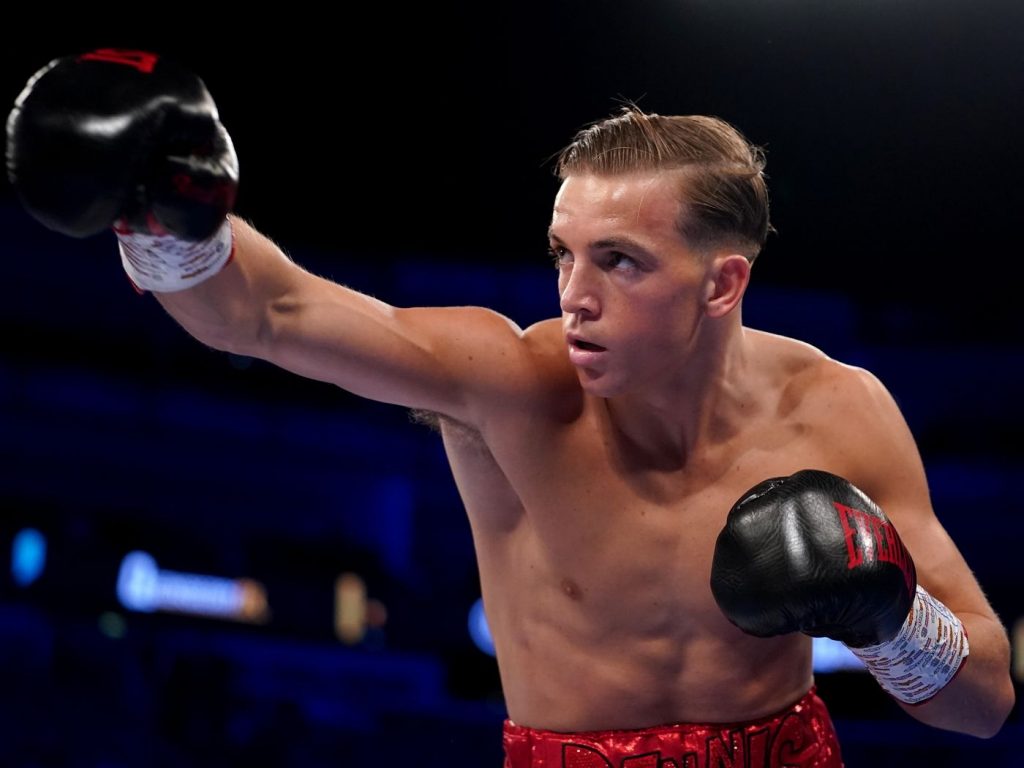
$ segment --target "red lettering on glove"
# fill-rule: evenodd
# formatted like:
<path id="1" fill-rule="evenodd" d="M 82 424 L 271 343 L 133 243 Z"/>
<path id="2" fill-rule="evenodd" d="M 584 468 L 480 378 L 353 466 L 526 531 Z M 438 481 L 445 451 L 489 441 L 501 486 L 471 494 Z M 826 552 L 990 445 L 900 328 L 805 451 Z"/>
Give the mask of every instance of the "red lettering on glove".
<path id="1" fill-rule="evenodd" d="M 838 513 L 844 533 L 848 556 L 848 568 L 852 569 L 866 562 L 890 562 L 899 567 L 904 576 L 908 590 L 913 590 L 913 580 L 909 555 L 892 524 L 867 513 L 837 502 L 832 502 Z"/>
<path id="2" fill-rule="evenodd" d="M 136 50 L 104 48 L 81 55 L 80 60 L 102 61 L 130 66 L 145 74 L 151 73 L 155 67 L 159 57 L 155 54 L 148 52 Z"/>

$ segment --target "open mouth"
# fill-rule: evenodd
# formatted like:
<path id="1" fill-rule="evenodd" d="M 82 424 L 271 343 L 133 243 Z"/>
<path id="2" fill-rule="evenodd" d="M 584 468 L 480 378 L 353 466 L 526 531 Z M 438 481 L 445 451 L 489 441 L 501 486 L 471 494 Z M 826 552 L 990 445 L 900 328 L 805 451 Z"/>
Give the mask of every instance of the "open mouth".
<path id="1" fill-rule="evenodd" d="M 604 351 L 605 348 L 589 342 L 581 340 L 573 340 L 572 345 L 579 349 L 590 351 Z"/>

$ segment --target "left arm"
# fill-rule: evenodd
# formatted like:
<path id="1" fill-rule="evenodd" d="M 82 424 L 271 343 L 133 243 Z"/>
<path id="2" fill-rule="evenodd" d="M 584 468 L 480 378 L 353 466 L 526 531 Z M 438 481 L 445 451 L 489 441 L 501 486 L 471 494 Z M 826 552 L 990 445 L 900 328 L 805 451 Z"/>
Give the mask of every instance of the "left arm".
<path id="1" fill-rule="evenodd" d="M 847 479 L 867 493 L 888 516 L 913 559 L 920 584 L 959 618 L 967 632 L 970 652 L 956 677 L 932 698 L 917 705 L 900 704 L 912 716 L 929 725 L 986 738 L 998 733 L 1013 706 L 1015 695 L 1010 676 L 1010 649 L 1007 633 L 955 543 L 938 520 L 932 508 L 924 467 L 915 441 L 894 399 L 877 379 L 867 372 L 848 368 L 838 402 L 842 403 L 838 423 L 850 425 L 859 438 L 849 442 L 841 459 Z"/>

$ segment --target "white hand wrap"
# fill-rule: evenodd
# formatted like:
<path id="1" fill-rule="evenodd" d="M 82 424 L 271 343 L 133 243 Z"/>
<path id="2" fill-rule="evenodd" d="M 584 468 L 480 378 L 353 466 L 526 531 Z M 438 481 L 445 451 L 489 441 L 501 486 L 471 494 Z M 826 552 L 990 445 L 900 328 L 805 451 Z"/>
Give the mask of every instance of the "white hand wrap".
<path id="1" fill-rule="evenodd" d="M 865 665 L 884 690 L 900 701 L 910 704 L 920 703 L 932 697 L 953 679 L 969 653 L 968 639 L 961 621 L 943 604 L 918 585 L 915 600 L 904 625 L 893 639 L 880 644 L 850 649 Z"/>
<path id="2" fill-rule="evenodd" d="M 169 234 L 156 235 L 131 232 L 115 227 L 124 269 L 138 289 L 159 292 L 174 292 L 195 286 L 216 274 L 227 264 L 233 254 L 233 238 L 230 222 L 226 217 L 223 224 L 210 238 L 200 241 L 186 241 Z"/>

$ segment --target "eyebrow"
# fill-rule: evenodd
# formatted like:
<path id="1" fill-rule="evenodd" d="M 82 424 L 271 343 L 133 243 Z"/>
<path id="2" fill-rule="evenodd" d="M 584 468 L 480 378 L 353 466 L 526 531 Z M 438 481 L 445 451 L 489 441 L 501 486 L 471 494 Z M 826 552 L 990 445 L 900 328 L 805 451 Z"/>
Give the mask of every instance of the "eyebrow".
<path id="1" fill-rule="evenodd" d="M 597 250 L 609 250 L 620 249 L 636 251 L 644 254 L 651 255 L 649 250 L 638 242 L 628 237 L 620 236 L 616 237 L 604 238 L 591 242 L 587 245 L 588 249 Z M 548 230 L 548 237 L 552 240 L 564 245 L 564 241 L 555 234 L 550 227 Z"/>

